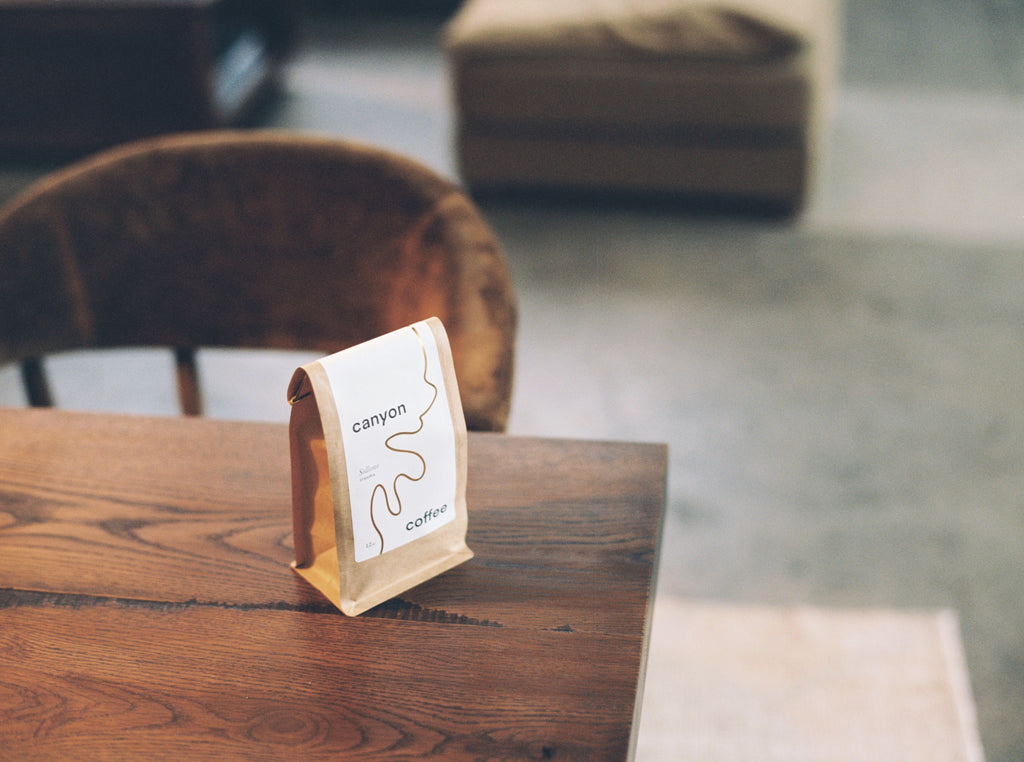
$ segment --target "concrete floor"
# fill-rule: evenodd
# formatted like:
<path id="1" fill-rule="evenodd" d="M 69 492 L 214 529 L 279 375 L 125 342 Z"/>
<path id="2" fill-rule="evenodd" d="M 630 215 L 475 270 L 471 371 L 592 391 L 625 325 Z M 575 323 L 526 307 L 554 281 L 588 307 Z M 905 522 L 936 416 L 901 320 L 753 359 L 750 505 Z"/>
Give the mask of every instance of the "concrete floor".
<path id="1" fill-rule="evenodd" d="M 511 433 L 663 441 L 670 443 L 669 510 L 658 595 L 756 603 L 953 609 L 958 611 L 986 755 L 991 761 L 1024 759 L 1024 170 L 1024 7 L 1018 2 L 857 0 L 846 4 L 842 66 L 828 137 L 828 156 L 806 212 L 793 221 L 706 215 L 675 209 L 482 201 L 481 206 L 507 248 L 520 299 L 521 319 Z M 407 20 L 335 22 L 323 19 L 309 30 L 287 77 L 285 97 L 267 123 L 364 139 L 408 153 L 446 174 L 454 175 L 446 70 L 433 23 Z M 173 390 L 155 385 L 169 357 L 142 352 L 117 355 L 115 365 L 70 357 L 55 363 L 61 405 L 77 408 L 173 413 Z M 285 421 L 284 388 L 302 356 L 205 354 L 211 415 Z M 0 194 L 9 194 L 33 177 L 33 168 L 10 166 L 0 174 Z M 19 403 L 14 375 L 0 373 L 0 403 Z"/>

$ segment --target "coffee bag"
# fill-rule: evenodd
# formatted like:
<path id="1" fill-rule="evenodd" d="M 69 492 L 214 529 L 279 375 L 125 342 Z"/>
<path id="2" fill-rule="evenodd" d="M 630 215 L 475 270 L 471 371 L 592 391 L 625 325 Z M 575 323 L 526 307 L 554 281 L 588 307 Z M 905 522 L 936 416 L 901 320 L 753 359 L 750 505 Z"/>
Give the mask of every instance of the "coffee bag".
<path id="1" fill-rule="evenodd" d="M 437 318 L 430 318 L 297 368 L 289 385 L 295 562 L 292 567 L 347 615 L 357 615 L 473 557 L 465 541 L 467 525 L 466 488 L 467 433 L 449 344 L 443 325 Z"/>

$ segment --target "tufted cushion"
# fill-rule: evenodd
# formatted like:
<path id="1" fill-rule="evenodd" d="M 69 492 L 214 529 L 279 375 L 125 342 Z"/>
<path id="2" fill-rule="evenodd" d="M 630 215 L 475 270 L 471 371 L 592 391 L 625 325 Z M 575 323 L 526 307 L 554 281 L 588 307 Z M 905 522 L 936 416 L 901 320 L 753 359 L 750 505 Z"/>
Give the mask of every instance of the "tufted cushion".
<path id="1" fill-rule="evenodd" d="M 555 3 L 538 0 L 469 0 L 445 30 L 458 114 L 458 156 L 464 181 L 477 190 L 523 187 L 574 188 L 750 198 L 793 207 L 803 199 L 816 126 L 827 100 L 833 65 L 836 9 L 833 0 L 737 0 L 715 3 L 686 0 L 571 0 Z"/>

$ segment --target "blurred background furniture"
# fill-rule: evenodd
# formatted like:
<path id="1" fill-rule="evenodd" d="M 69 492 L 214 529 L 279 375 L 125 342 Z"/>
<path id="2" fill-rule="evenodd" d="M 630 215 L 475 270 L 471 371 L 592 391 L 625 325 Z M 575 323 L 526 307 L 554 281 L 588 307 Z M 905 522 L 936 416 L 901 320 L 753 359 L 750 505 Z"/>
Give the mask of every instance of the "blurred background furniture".
<path id="1" fill-rule="evenodd" d="M 497 190 L 546 188 L 673 195 L 756 202 L 789 211 L 802 205 L 816 147 L 816 127 L 834 77 L 837 20 L 834 0 L 744 0 L 719 6 L 687 0 L 655 0 L 642 4 L 625 0 L 597 3 L 586 0 L 552 3 L 539 0 L 469 0 L 448 26 L 446 39 L 457 110 L 456 146 L 462 178 L 475 190 Z"/>
<path id="2" fill-rule="evenodd" d="M 0 362 L 21 361 L 31 404 L 50 404 L 41 356 L 64 350 L 93 347 L 158 346 L 175 347 L 183 411 L 197 414 L 201 408 L 194 361 L 197 346 L 309 349 L 330 353 L 433 315 L 441 319 L 448 331 L 468 427 L 503 431 L 509 413 L 516 314 L 513 293 L 502 248 L 472 202 L 453 184 L 418 163 L 397 154 L 340 140 L 277 131 L 214 131 L 150 139 L 107 151 L 43 178 L 0 211 Z"/>
<path id="3" fill-rule="evenodd" d="M 279 65 L 292 44 L 294 3 L 265 0 L 0 0 L 0 150 L 83 152 L 134 139 L 168 132 L 229 126 L 245 120 L 271 90 Z"/>

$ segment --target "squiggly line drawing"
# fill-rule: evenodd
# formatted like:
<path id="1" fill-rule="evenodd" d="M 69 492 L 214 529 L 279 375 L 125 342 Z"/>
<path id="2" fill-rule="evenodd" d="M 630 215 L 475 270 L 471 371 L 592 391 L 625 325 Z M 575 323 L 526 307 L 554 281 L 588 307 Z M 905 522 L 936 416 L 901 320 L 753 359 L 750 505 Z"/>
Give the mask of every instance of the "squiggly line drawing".
<path id="1" fill-rule="evenodd" d="M 423 356 L 423 382 L 432 388 L 433 395 L 428 405 L 418 417 L 419 425 L 415 430 L 397 432 L 388 437 L 384 443 L 386 448 L 395 453 L 412 455 L 420 461 L 422 468 L 420 475 L 415 477 L 403 472 L 396 475 L 391 486 L 395 497 L 396 508 L 392 509 L 387 489 L 382 483 L 376 484 L 371 494 L 369 510 L 371 523 L 380 540 L 380 549 L 378 556 L 385 552 L 384 536 L 377 524 L 374 515 L 373 508 L 378 490 L 383 494 L 385 507 L 391 516 L 396 517 L 402 513 L 401 499 L 398 490 L 398 480 L 404 478 L 412 482 L 418 482 L 425 477 L 427 470 L 426 462 L 420 453 L 413 450 L 395 447 L 390 443 L 397 437 L 415 435 L 422 431 L 424 424 L 424 418 L 434 405 L 439 394 L 438 387 L 427 378 L 428 364 L 428 359 L 426 347 L 417 327 L 412 325 L 412 329 L 418 338 Z"/>

